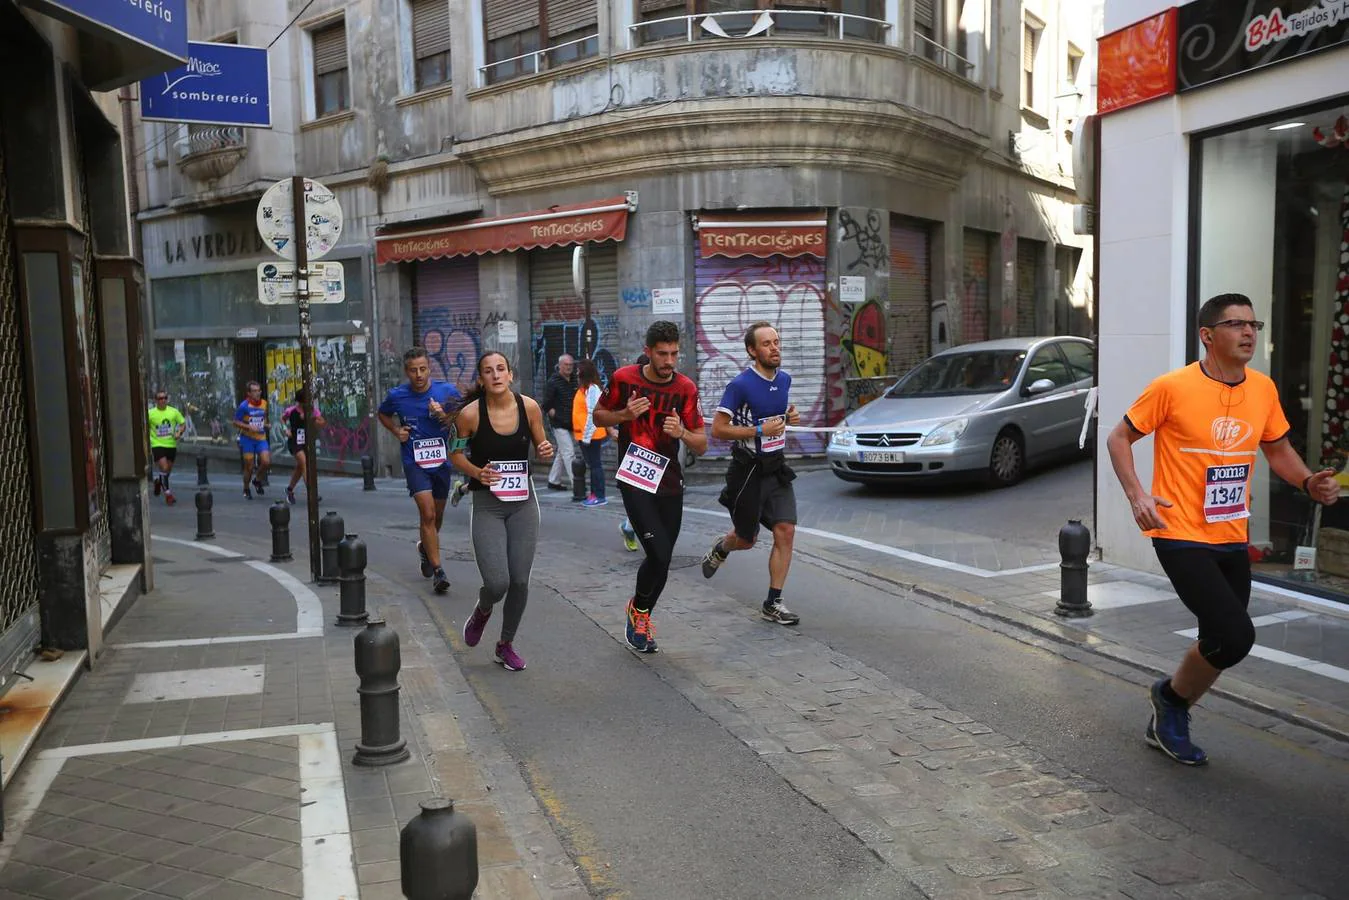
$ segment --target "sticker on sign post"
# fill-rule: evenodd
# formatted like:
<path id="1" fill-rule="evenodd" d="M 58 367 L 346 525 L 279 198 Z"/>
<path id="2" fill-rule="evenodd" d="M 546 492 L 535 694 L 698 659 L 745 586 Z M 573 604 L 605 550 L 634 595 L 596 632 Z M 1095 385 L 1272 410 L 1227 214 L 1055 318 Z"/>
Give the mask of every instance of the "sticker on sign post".
<path id="1" fill-rule="evenodd" d="M 529 487 L 528 466 L 526 461 L 494 461 L 488 465 L 501 477 L 490 486 L 491 493 L 502 501 L 515 502 L 526 500 L 529 496 Z"/>
<path id="2" fill-rule="evenodd" d="M 334 194 L 319 182 L 305 178 L 304 221 L 301 230 L 307 248 L 308 258 L 311 263 L 329 253 L 339 240 L 343 230 L 343 214 L 341 206 Z M 257 207 L 256 222 L 259 233 L 267 247 L 284 259 L 294 262 L 296 233 L 291 192 L 291 179 L 287 178 L 277 182 L 265 192 Z"/>
<path id="3" fill-rule="evenodd" d="M 631 485 L 651 494 L 656 493 L 670 462 L 669 458 L 631 442 L 616 474 L 616 481 Z"/>

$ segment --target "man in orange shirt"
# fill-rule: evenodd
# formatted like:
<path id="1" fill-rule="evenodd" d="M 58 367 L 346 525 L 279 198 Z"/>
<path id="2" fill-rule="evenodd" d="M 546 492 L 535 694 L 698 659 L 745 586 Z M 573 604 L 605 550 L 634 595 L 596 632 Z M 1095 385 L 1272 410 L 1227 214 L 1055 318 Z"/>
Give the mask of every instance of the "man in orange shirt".
<path id="1" fill-rule="evenodd" d="M 1251 571 L 1247 545 L 1248 488 L 1258 452 L 1263 452 L 1272 471 L 1285 481 L 1302 487 L 1317 503 L 1332 504 L 1341 491 L 1331 468 L 1312 473 L 1288 440 L 1289 425 L 1281 408 L 1276 386 L 1266 374 L 1247 369 L 1264 323 L 1256 320 L 1250 298 L 1240 294 L 1223 294 L 1204 302 L 1198 316 L 1199 334 L 1206 351 L 1203 360 L 1159 377 L 1149 385 L 1108 438 L 1107 449 L 1138 526 L 1152 540 L 1158 559 L 1182 602 L 1198 619 L 1198 638 L 1171 677 L 1157 681 L 1151 689 L 1153 715 L 1144 735 L 1147 742 L 1180 763 L 1198 766 L 1207 762 L 1207 755 L 1189 739 L 1189 709 L 1213 685 L 1222 671 L 1240 662 L 1254 645 L 1255 631 L 1247 609 L 1251 588 Z M 1144 489 L 1136 474 L 1132 445 L 1148 434 L 1154 435 L 1154 478 L 1151 492 Z"/>

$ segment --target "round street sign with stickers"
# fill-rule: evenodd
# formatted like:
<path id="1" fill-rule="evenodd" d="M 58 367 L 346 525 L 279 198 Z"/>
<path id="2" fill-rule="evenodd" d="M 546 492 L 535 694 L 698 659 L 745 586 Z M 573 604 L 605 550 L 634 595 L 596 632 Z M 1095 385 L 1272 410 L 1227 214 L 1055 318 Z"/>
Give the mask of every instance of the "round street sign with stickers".
<path id="1" fill-rule="evenodd" d="M 303 233 L 309 260 L 319 259 L 331 251 L 340 238 L 343 228 L 343 215 L 341 207 L 335 195 L 319 182 L 306 178 L 304 182 L 305 193 Z M 258 230 L 264 242 L 274 253 L 288 261 L 294 261 L 296 232 L 293 220 L 292 180 L 288 178 L 279 181 L 266 191 L 259 203 L 256 216 Z"/>

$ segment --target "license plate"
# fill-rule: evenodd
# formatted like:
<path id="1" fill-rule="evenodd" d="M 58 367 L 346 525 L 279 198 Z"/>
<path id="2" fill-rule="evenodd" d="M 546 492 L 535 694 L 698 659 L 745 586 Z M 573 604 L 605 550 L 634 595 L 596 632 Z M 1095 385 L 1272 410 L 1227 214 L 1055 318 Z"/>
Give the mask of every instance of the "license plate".
<path id="1" fill-rule="evenodd" d="M 861 461 L 865 463 L 903 463 L 905 460 L 905 453 L 896 451 L 861 451 Z"/>

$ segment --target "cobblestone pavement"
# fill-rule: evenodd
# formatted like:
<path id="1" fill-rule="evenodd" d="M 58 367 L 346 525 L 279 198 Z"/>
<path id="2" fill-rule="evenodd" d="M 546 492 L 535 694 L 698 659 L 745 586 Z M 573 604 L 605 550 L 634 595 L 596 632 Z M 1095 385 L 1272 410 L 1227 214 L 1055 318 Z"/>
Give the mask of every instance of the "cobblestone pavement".
<path id="1" fill-rule="evenodd" d="M 478 896 L 502 899 L 587 896 L 565 855 L 520 783 L 513 791 L 490 753 L 473 758 L 446 694 L 463 710 L 467 694 L 444 658 L 430 657 L 415 631 L 433 631 L 418 600 L 406 605 L 375 582 L 370 595 L 392 627 L 403 633 L 403 735 L 414 753 L 409 761 L 384 768 L 356 768 L 350 759 L 361 730 L 352 649 L 353 629 L 334 628 L 335 589 L 305 586 L 305 563 L 265 564 L 261 547 L 221 536 L 243 553 L 217 553 L 156 539 L 156 590 L 140 598 L 110 635 L 110 645 L 66 698 L 7 791 L 8 831 L 0 852 L 0 897 L 104 900 L 139 897 L 262 900 L 285 897 L 401 899 L 398 833 L 426 798 L 450 795 L 477 826 L 482 876 Z M 504 812 L 490 792 L 495 783 L 512 806 Z"/>

